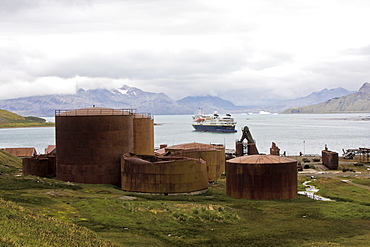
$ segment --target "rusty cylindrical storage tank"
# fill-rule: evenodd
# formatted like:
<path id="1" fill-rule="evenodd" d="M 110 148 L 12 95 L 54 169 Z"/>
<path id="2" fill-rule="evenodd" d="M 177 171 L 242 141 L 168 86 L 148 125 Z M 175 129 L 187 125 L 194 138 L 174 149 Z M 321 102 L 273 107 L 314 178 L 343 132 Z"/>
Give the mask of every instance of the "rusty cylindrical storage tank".
<path id="1" fill-rule="evenodd" d="M 123 156 L 121 160 L 122 182 L 122 189 L 128 191 L 136 192 L 153 193 L 165 194 L 198 192 L 208 188 L 208 183 L 206 165 L 204 161 L 200 159 L 195 159 L 183 157 L 169 157 L 157 158 L 157 161 L 152 162 L 134 157 L 127 157 Z"/>
<path id="2" fill-rule="evenodd" d="M 263 200 L 290 199 L 295 199 L 298 195 L 297 172 L 297 161 L 292 159 L 273 155 L 249 155 L 239 157 L 226 161 L 226 190 L 228 195 L 235 198 Z"/>
<path id="3" fill-rule="evenodd" d="M 168 151 L 172 152 L 175 156 L 181 156 L 195 158 L 200 158 L 206 161 L 207 167 L 208 177 L 208 181 L 211 182 L 215 181 L 220 178 L 222 173 L 225 172 L 225 149 L 223 145 L 214 145 L 198 143 L 189 143 L 185 144 L 181 144 L 165 148 L 166 152 Z"/>
<path id="4" fill-rule="evenodd" d="M 225 149 L 224 145 L 219 144 L 217 145 L 213 144 L 211 145 L 219 151 L 220 151 L 218 160 L 219 162 L 219 164 L 216 169 L 216 174 L 217 178 L 218 178 L 222 177 L 220 175 L 225 172 L 225 166 L 226 158 Z"/>
<path id="5" fill-rule="evenodd" d="M 134 114 L 134 153 L 140 155 L 153 155 L 154 153 L 154 121 L 150 114 Z"/>
<path id="6" fill-rule="evenodd" d="M 68 111 L 56 111 L 56 144 L 57 148 L 56 165 L 56 178 L 60 180 L 73 182 L 103 184 L 120 184 L 120 159 L 123 153 L 134 151 L 133 136 L 133 114 L 132 110 L 116 110 L 114 109 L 93 107 Z"/>

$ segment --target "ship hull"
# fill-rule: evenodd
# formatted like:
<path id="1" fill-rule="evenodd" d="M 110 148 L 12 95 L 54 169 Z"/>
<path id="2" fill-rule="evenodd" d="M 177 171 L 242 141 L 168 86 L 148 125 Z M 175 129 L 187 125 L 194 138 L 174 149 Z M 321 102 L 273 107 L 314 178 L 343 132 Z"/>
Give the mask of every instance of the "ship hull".
<path id="1" fill-rule="evenodd" d="M 192 124 L 193 128 L 197 131 L 208 132 L 227 133 L 233 133 L 238 132 L 235 130 L 235 126 L 231 125 L 227 126 L 207 125 L 200 125 Z"/>

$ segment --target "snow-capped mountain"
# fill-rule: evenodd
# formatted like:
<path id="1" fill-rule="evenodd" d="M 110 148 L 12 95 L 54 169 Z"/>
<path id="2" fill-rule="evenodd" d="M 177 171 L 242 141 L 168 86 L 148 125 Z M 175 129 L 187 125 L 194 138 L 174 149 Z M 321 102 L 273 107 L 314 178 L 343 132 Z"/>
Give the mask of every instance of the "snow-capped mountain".
<path id="1" fill-rule="evenodd" d="M 25 97 L 13 99 L 0 100 L 0 109 L 4 109 L 18 114 L 24 116 L 54 116 L 55 110 L 74 109 L 94 106 L 101 107 L 106 107 L 118 109 L 136 109 L 136 112 L 147 112 L 153 114 L 175 114 L 192 113 L 193 110 L 178 104 L 178 103 L 163 93 L 157 93 L 145 92 L 137 88 L 126 86 L 121 87 L 123 88 L 115 89 L 92 89 L 88 90 L 80 89 L 74 94 L 58 94 L 39 96 Z"/>

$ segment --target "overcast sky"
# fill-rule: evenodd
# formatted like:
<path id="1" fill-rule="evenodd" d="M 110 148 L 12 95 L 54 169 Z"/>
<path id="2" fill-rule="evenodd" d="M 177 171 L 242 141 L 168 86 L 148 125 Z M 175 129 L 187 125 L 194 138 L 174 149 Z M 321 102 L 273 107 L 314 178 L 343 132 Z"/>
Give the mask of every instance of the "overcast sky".
<path id="1" fill-rule="evenodd" d="M 137 87 L 145 91 L 165 93 L 175 100 L 188 96 L 211 95 L 228 99 L 239 105 L 260 103 L 266 100 L 296 98 L 327 88 L 342 87 L 349 90 L 358 90 L 364 82 L 370 82 L 370 0 L 232 0 L 58 0 L 0 0 L 0 99 L 59 93 L 74 93 L 78 87 L 87 89 L 100 87 L 117 88 L 123 85 Z"/>

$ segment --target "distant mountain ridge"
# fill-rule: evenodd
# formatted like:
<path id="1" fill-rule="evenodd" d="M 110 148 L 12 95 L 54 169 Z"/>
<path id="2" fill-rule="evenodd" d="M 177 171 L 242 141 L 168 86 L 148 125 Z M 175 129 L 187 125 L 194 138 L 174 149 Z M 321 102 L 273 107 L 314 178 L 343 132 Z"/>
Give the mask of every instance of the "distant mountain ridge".
<path id="1" fill-rule="evenodd" d="M 177 101 L 177 103 L 186 107 L 197 110 L 197 109 L 201 108 L 203 113 L 212 113 L 217 110 L 218 112 L 222 112 L 227 113 L 225 112 L 233 111 L 233 112 L 239 109 L 244 109 L 245 107 L 235 105 L 231 102 L 218 97 L 212 96 L 189 96 Z"/>
<path id="2" fill-rule="evenodd" d="M 342 88 L 328 89 L 312 93 L 308 96 L 290 100 L 282 101 L 273 105 L 256 108 L 252 108 L 247 106 L 237 106 L 230 101 L 214 96 L 189 96 L 177 101 L 172 99 L 163 93 L 158 93 L 146 92 L 137 88 L 125 85 L 118 89 L 93 89 L 87 90 L 79 88 L 75 94 L 58 94 L 17 98 L 14 99 L 0 100 L 0 109 L 8 110 L 23 116 L 41 116 L 46 117 L 55 115 L 55 110 L 63 110 L 83 108 L 92 106 L 113 108 L 118 109 L 136 109 L 136 112 L 150 113 L 154 115 L 177 114 L 192 114 L 197 113 L 199 108 L 202 108 L 203 113 L 211 113 L 215 111 L 222 113 L 235 113 L 258 112 L 262 110 L 273 112 L 281 112 L 288 108 L 310 105 L 323 102 L 333 98 L 337 98 L 342 96 L 352 94 L 347 90 Z M 366 87 L 362 90 L 367 90 Z"/>
<path id="3" fill-rule="evenodd" d="M 76 94 L 58 94 L 39 96 L 25 97 L 13 99 L 0 100 L 0 109 L 4 109 L 22 115 L 45 116 L 54 116 L 55 110 L 64 109 L 74 109 L 94 106 L 124 109 L 128 108 L 136 109 L 137 112 L 146 112 L 154 114 L 180 114 L 193 112 L 193 110 L 180 105 L 163 93 L 155 93 L 145 92 L 137 88 L 126 86 L 124 86 L 119 89 L 93 89 L 89 90 L 79 89 Z"/>
<path id="4" fill-rule="evenodd" d="M 281 112 L 287 109 L 295 107 L 299 107 L 311 105 L 321 103 L 333 98 L 345 96 L 354 93 L 343 88 L 339 87 L 340 88 L 328 89 L 326 88 L 320 91 L 314 92 L 312 93 L 307 96 L 289 100 L 282 101 L 278 102 L 274 105 L 265 107 L 266 110 L 272 112 Z"/>
<path id="5" fill-rule="evenodd" d="M 328 100 L 325 102 L 317 104 L 301 107 L 296 107 L 285 110 L 283 113 L 339 113 L 362 112 L 370 112 L 370 83 L 364 83 L 358 92 L 348 95 L 340 97 L 336 97 Z"/>

